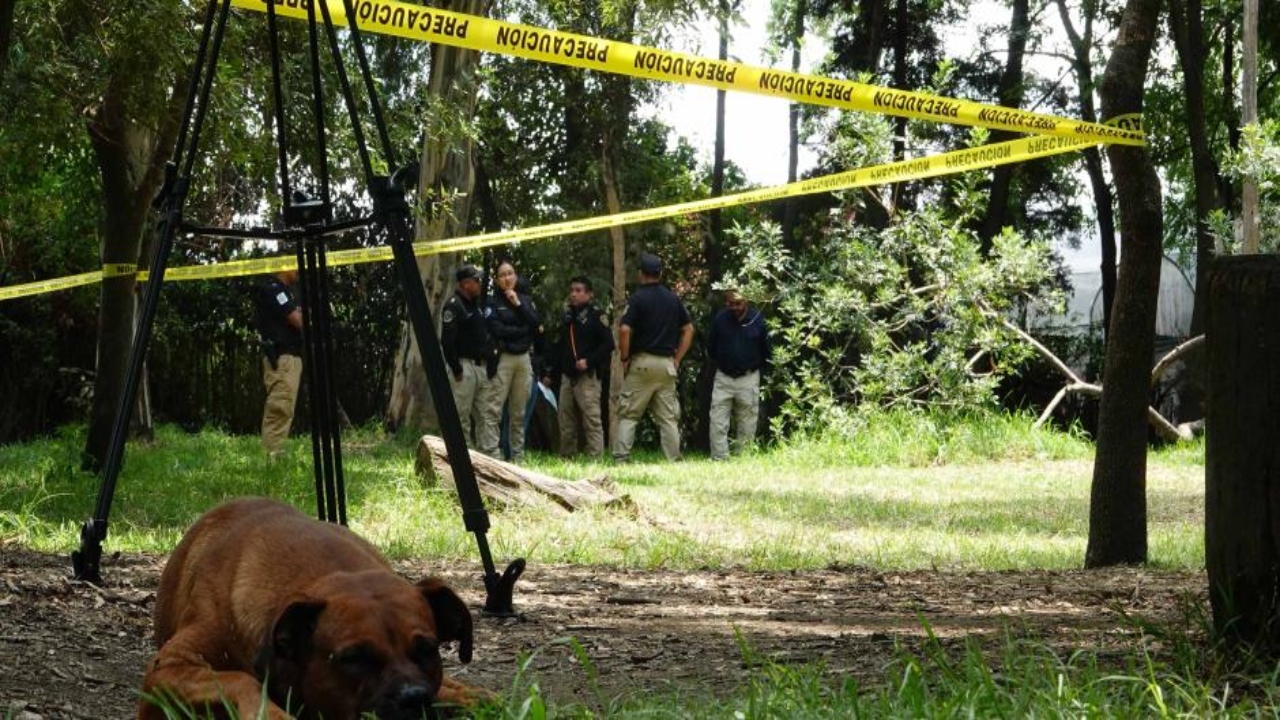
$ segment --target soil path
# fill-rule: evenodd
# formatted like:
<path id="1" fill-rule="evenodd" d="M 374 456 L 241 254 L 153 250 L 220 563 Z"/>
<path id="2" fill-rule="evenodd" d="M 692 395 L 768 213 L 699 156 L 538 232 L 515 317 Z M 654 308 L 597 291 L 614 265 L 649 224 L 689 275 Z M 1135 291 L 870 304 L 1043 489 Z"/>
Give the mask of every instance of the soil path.
<path id="1" fill-rule="evenodd" d="M 742 682 L 745 667 L 755 662 L 823 663 L 830 673 L 876 682 L 895 655 L 895 646 L 920 647 L 926 622 L 937 637 L 958 647 L 971 637 L 999 645 L 1008 632 L 1064 648 L 1093 647 L 1128 655 L 1141 639 L 1134 618 L 1161 623 L 1181 623 L 1186 602 L 1204 602 L 1205 575 L 1125 568 L 1100 571 L 976 573 L 936 572 L 880 572 L 856 567 L 800 572 L 703 571 L 685 572 L 532 565 L 517 586 L 516 601 L 523 620 L 479 619 L 474 662 L 463 667 L 447 656 L 448 671 L 500 693 L 511 688 L 525 657 L 544 694 L 554 702 L 596 705 L 598 700 L 637 690 L 728 693 Z M 105 589 L 69 580 L 69 559 L 0 545 L 0 718 L 131 718 L 144 665 L 151 657 L 150 614 L 164 558 L 130 554 L 104 562 Z M 479 564 L 445 566 L 405 562 L 396 567 L 412 580 L 430 574 L 442 576 L 475 608 L 484 602 Z M 585 650 L 598 678 L 594 683 L 567 642 L 574 637 Z M 752 649 L 745 656 L 738 636 Z"/>

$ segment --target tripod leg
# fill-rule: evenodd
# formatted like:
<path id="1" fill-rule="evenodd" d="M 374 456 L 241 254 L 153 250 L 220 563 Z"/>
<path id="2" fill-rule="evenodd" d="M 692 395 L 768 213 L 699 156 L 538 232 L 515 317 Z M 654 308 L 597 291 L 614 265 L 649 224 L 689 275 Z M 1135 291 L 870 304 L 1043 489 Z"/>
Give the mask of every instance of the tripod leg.
<path id="1" fill-rule="evenodd" d="M 101 568 L 102 541 L 106 538 L 110 508 L 122 463 L 123 453 L 142 368 L 149 342 L 169 256 L 177 228 L 179 213 L 171 202 L 158 230 L 159 236 L 143 298 L 138 323 L 130 353 L 124 386 L 115 415 L 94 514 L 82 527 L 80 548 L 72 553 L 74 578 L 102 585 Z"/>
<path id="2" fill-rule="evenodd" d="M 475 534 L 484 569 L 487 595 L 484 611 L 502 616 L 515 614 L 512 601 L 514 585 L 524 570 L 525 560 L 515 560 L 500 577 L 496 571 L 486 537 L 490 522 L 478 486 L 438 340 L 436 336 L 430 308 L 417 266 L 405 212 L 390 212 L 386 224 L 405 296 L 412 328 L 419 347 L 462 508 L 465 528 Z"/>

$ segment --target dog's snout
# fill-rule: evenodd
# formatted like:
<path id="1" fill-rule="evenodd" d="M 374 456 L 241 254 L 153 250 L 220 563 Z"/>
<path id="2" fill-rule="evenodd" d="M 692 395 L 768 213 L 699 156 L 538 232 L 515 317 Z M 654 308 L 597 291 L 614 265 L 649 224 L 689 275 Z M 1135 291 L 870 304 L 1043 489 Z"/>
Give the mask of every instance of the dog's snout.
<path id="1" fill-rule="evenodd" d="M 396 701 L 399 709 L 414 718 L 425 717 L 432 718 L 436 716 L 430 712 L 436 694 L 428 685 L 409 684 L 402 687 L 397 694 Z M 426 711 L 426 715 L 421 714 Z"/>
<path id="2" fill-rule="evenodd" d="M 399 692 L 397 699 L 402 706 L 422 705 L 431 701 L 433 694 L 428 686 L 422 685 L 405 685 Z"/>

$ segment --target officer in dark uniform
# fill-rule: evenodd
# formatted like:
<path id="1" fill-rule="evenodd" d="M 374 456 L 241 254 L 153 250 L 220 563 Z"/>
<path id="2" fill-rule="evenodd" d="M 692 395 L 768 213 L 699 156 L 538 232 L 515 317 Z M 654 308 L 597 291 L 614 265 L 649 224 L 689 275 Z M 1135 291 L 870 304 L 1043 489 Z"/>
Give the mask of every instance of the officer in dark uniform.
<path id="1" fill-rule="evenodd" d="M 629 461 L 637 424 L 645 411 L 652 405 L 654 421 L 659 430 L 663 452 L 667 459 L 673 461 L 681 459 L 679 424 L 679 404 L 676 384 L 679 365 L 691 345 L 693 328 L 689 314 L 677 295 L 661 283 L 662 263 L 658 257 L 645 252 L 639 262 L 640 286 L 631 295 L 620 325 L 619 350 L 624 376 L 618 402 L 618 425 L 612 453 L 617 461 Z"/>
<path id="2" fill-rule="evenodd" d="M 263 356 L 263 374 L 266 393 L 261 429 L 262 445 L 273 458 L 283 452 L 283 446 L 290 433 L 303 366 L 302 309 L 292 292 L 298 278 L 297 269 L 279 271 L 257 287 L 255 295 L 255 322 L 259 332 Z"/>
<path id="3" fill-rule="evenodd" d="M 504 260 L 498 265 L 495 274 L 495 287 L 489 301 L 488 330 L 499 352 L 484 410 L 483 419 L 476 431 L 480 451 L 492 457 L 500 457 L 504 405 L 508 405 L 507 422 L 511 462 L 522 461 L 524 449 L 524 415 L 534 378 L 533 364 L 531 355 L 542 331 L 542 322 L 532 297 L 517 290 L 518 278 L 513 264 Z"/>
<path id="4" fill-rule="evenodd" d="M 546 384 L 553 385 L 557 381 L 561 382 L 558 404 L 561 456 L 572 456 L 578 452 L 578 423 L 581 422 L 588 455 L 598 459 L 604 454 L 601 403 L 601 376 L 611 360 L 614 342 L 607 318 L 595 303 L 592 284 L 586 276 L 576 276 L 570 280 L 569 304 L 563 319 L 563 336 L 553 352 Z"/>
<path id="5" fill-rule="evenodd" d="M 451 387 L 463 429 L 470 447 L 478 447 L 472 421 L 480 422 L 489 386 L 486 367 L 493 352 L 486 325 L 487 307 L 481 297 L 481 271 L 473 265 L 465 264 L 456 271 L 457 290 L 445 303 L 441 312 L 442 329 L 441 340 L 443 354 L 451 372 Z"/>

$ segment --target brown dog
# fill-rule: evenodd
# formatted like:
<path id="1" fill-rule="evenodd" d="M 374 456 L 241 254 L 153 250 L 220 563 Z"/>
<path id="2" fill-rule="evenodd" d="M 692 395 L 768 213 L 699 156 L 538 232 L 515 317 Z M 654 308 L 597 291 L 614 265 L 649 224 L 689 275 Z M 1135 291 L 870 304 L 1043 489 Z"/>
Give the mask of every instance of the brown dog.
<path id="1" fill-rule="evenodd" d="M 224 704 L 235 708 L 240 718 L 288 719 L 287 707 L 300 718 L 354 720 L 369 712 L 384 720 L 433 717 L 435 705 L 470 705 L 487 693 L 442 678 L 441 644 L 457 641 L 460 661 L 471 661 L 474 628 L 469 610 L 453 591 L 433 577 L 413 585 L 399 577 L 372 546 L 343 527 L 314 520 L 291 507 L 266 499 L 241 499 L 221 505 L 199 519 L 181 541 L 164 569 L 154 608 L 155 641 L 159 649 L 145 677 L 139 715 L 144 720 L 166 717 L 148 698 L 171 698 L 203 712 L 218 712 Z"/>

